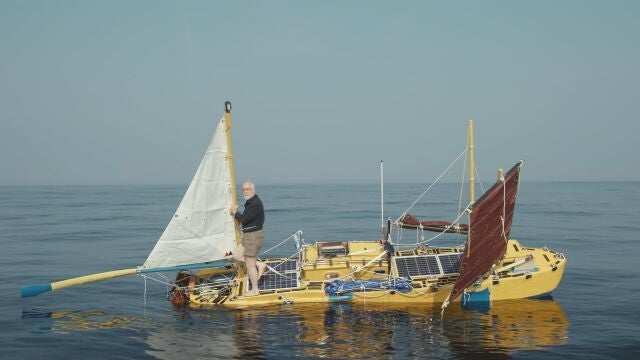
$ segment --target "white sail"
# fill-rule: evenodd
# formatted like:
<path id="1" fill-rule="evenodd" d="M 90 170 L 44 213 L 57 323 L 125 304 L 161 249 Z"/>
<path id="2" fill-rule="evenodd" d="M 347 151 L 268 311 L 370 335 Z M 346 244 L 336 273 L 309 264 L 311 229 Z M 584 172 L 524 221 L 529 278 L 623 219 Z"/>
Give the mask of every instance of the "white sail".
<path id="1" fill-rule="evenodd" d="M 142 267 L 149 268 L 165 267 L 206 262 L 222 259 L 235 248 L 235 231 L 233 219 L 229 212 L 232 201 L 230 165 L 229 164 L 225 126 L 224 117 L 219 123 L 203 158 L 177 210 Z"/>

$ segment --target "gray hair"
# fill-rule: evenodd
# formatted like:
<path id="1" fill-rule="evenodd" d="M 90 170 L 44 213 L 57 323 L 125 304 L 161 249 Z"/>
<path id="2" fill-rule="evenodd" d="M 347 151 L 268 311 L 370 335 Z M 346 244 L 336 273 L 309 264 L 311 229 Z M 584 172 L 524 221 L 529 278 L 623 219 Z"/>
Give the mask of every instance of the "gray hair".
<path id="1" fill-rule="evenodd" d="M 253 182 L 249 180 L 245 180 L 243 183 L 243 185 L 246 184 L 248 184 L 253 191 L 255 192 L 256 189 L 254 184 Z"/>

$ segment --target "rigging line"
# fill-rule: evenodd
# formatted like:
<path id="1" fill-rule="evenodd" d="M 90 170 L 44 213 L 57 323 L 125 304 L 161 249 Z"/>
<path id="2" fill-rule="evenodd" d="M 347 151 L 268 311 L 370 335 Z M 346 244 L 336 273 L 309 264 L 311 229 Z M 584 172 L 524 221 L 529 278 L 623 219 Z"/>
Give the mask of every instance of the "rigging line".
<path id="1" fill-rule="evenodd" d="M 278 247 L 295 236 L 297 232 L 296 232 L 278 244 L 267 250 L 263 252 L 262 253 L 261 255 L 267 254 L 269 252 L 274 249 Z"/>
<path id="2" fill-rule="evenodd" d="M 351 255 L 359 255 L 364 254 L 375 251 L 385 248 L 383 247 L 377 247 L 379 248 L 374 248 L 366 250 L 364 250 L 356 252 L 351 252 L 347 255 L 353 256 Z"/>
<path id="3" fill-rule="evenodd" d="M 461 156 L 467 152 L 467 149 L 465 149 L 448 167 L 444 170 L 428 188 L 413 202 L 410 207 L 406 209 L 399 218 L 395 220 L 395 223 L 399 222 L 400 219 L 406 215 L 425 194 L 444 176 L 450 169 L 460 158 Z"/>
<path id="4" fill-rule="evenodd" d="M 200 281 L 204 281 L 208 283 L 213 283 L 216 281 L 214 280 L 212 281 L 211 277 L 214 275 L 211 275 L 208 277 L 199 276 L 198 274 L 193 272 L 194 271 L 190 271 L 190 276 L 194 277 L 198 280 Z M 233 276 L 231 277 L 228 276 L 224 273 L 217 274 L 217 276 L 221 276 L 222 277 L 227 281 L 231 281 L 232 277 L 236 275 L 237 274 L 237 270 L 233 272 Z M 232 273 L 230 272 L 229 272 L 227 273 Z"/>
<path id="5" fill-rule="evenodd" d="M 276 270 L 270 266 L 268 265 L 266 265 L 270 272 L 271 272 L 279 276 L 286 278 L 290 280 L 296 281 L 297 279 L 297 277 L 291 277 L 281 273 Z"/>
<path id="6" fill-rule="evenodd" d="M 461 178 L 460 187 L 459 201 L 458 208 L 458 216 L 461 212 L 461 209 L 463 193 L 464 185 L 464 180 L 466 176 L 466 170 L 467 164 L 468 152 L 466 152 L 465 155 L 463 167 L 463 170 Z M 467 136 L 467 149 L 469 146 L 469 140 Z"/>
<path id="7" fill-rule="evenodd" d="M 427 243 L 439 237 L 456 224 L 465 213 L 470 209 L 471 205 L 470 203 L 461 214 L 459 214 L 457 218 L 448 226 L 442 231 L 435 236 L 429 239 L 425 240 L 413 245 L 415 245 Z M 402 245 L 400 244 L 394 244 L 397 245 Z M 404 246 L 408 246 L 410 245 L 406 245 Z M 417 232 L 417 227 L 416 230 Z"/>
<path id="8" fill-rule="evenodd" d="M 168 282 L 163 281 L 152 277 L 145 274 L 139 274 L 140 277 L 141 275 L 144 279 L 145 277 L 145 284 L 147 279 L 158 282 L 159 283 L 169 286 L 173 286 L 173 284 Z"/>
<path id="9" fill-rule="evenodd" d="M 505 232 L 505 228 L 506 208 L 506 181 L 503 179 L 501 179 L 503 184 L 503 198 L 502 215 L 501 217 L 502 235 L 506 242 L 508 242 L 508 240 Z"/>
<path id="10" fill-rule="evenodd" d="M 388 289 L 384 289 L 376 290 L 370 289 L 368 294 L 365 289 L 360 292 L 352 292 L 352 293 L 355 297 L 359 297 L 363 299 L 364 302 L 367 298 L 372 299 L 373 299 L 385 296 L 392 291 Z M 373 291 L 378 291 L 383 292 L 380 294 L 372 294 Z"/>
<path id="11" fill-rule="evenodd" d="M 400 245 L 401 239 L 402 241 L 403 232 L 403 228 L 400 226 L 396 226 L 397 231 L 396 240 L 396 244 L 393 245 Z"/>
<path id="12" fill-rule="evenodd" d="M 388 252 L 384 251 L 381 253 L 375 258 L 370 261 L 366 264 L 353 270 L 352 272 L 348 273 L 345 275 L 336 278 L 334 279 L 339 279 L 348 278 L 364 269 L 372 264 L 376 261 L 380 261 L 380 257 Z"/>
<path id="13" fill-rule="evenodd" d="M 426 295 L 427 294 L 432 292 L 431 290 L 427 290 L 431 288 L 429 285 L 428 287 L 418 288 L 413 287 L 413 291 L 414 291 L 418 294 L 413 295 L 409 293 L 396 292 L 398 293 L 395 293 L 405 297 L 407 297 L 414 298 Z"/>
<path id="14" fill-rule="evenodd" d="M 485 192 L 482 181 L 481 180 L 478 172 L 477 167 L 474 167 L 476 177 L 483 193 Z"/>
<path id="15" fill-rule="evenodd" d="M 426 243 L 428 243 L 433 240 L 434 240 L 439 237 L 443 234 L 458 222 L 461 217 L 470 209 L 471 205 L 470 203 L 461 214 L 448 226 L 441 232 L 439 233 L 435 236 L 425 241 L 423 241 L 419 244 Z"/>
<path id="16" fill-rule="evenodd" d="M 292 280 L 296 280 L 296 278 L 293 278 L 279 272 L 272 267 L 268 265 L 266 261 L 260 259 L 270 271 L 278 275 L 286 278 Z M 304 249 L 300 250 L 289 257 L 282 261 L 274 267 L 277 267 L 290 260 L 295 256 L 301 253 Z"/>

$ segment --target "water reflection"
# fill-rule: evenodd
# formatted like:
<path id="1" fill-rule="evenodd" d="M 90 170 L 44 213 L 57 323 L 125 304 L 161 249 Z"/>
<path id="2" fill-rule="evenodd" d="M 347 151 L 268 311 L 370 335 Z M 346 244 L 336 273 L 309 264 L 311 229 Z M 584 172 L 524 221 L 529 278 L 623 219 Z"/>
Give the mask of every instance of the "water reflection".
<path id="1" fill-rule="evenodd" d="M 145 353 L 160 359 L 173 359 L 182 357 L 247 358 L 301 357 L 322 358 L 424 358 L 428 357 L 451 358 L 508 358 L 515 351 L 539 350 L 564 344 L 567 337 L 569 322 L 558 302 L 547 300 L 514 300 L 497 302 L 487 311 L 468 311 L 452 305 L 442 319 L 438 307 L 426 306 L 377 306 L 358 304 L 305 305 L 301 304 L 239 310 L 221 309 L 173 309 L 140 318 L 107 314 L 95 311 L 23 312 L 23 318 L 47 317 L 52 322 L 50 331 L 57 332 L 134 329 Z"/>
<path id="2" fill-rule="evenodd" d="M 547 300 L 511 300 L 507 301 L 495 302 L 490 310 L 485 313 L 458 311 L 453 319 L 444 319 L 443 329 L 445 334 L 450 340 L 452 348 L 460 348 L 467 351 L 471 351 L 477 348 L 497 352 L 508 352 L 516 350 L 539 350 L 553 346 L 562 345 L 566 342 L 569 322 L 558 302 Z M 452 326 L 448 326 L 449 321 L 453 322 Z"/>
<path id="3" fill-rule="evenodd" d="M 547 300 L 514 300 L 494 303 L 486 312 L 463 310 L 456 306 L 450 308 L 444 318 L 440 318 L 440 309 L 432 306 L 375 306 L 344 304 L 335 304 L 326 307 L 314 305 L 310 306 L 299 305 L 274 308 L 235 311 L 235 341 L 240 354 L 250 356 L 264 354 L 291 354 L 292 348 L 296 355 L 323 358 L 353 358 L 437 356 L 442 357 L 473 358 L 479 355 L 486 357 L 499 358 L 518 350 L 536 350 L 564 344 L 567 337 L 569 322 L 559 303 Z"/>
<path id="4" fill-rule="evenodd" d="M 26 310 L 22 312 L 22 319 L 51 319 L 52 321 L 49 330 L 55 333 L 64 333 L 76 331 L 84 331 L 113 329 L 130 329 L 139 327 L 139 323 L 140 319 L 135 317 L 122 315 L 114 315 L 108 314 L 102 311 L 49 311 L 34 309 L 30 310 Z"/>

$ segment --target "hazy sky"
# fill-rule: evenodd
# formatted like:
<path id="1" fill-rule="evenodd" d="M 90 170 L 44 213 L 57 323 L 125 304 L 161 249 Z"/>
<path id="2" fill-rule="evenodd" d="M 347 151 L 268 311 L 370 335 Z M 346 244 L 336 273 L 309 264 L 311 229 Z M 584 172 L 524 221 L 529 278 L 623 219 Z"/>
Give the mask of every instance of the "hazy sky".
<path id="1" fill-rule="evenodd" d="M 233 101 L 233 137 L 237 176 L 260 183 L 331 182 L 378 182 L 380 160 L 385 160 L 385 181 L 431 182 L 465 147 L 467 119 L 474 118 L 477 166 L 483 181 L 491 181 L 498 167 L 508 168 L 520 158 L 524 159 L 523 180 L 640 180 L 638 161 L 640 58 L 640 1 L 632 1 L 230 1 L 34 1 L 0 0 L 0 184 L 186 184 L 191 178 L 223 110 L 224 100 Z M 457 180 L 461 171 L 457 169 L 448 179 Z"/>

